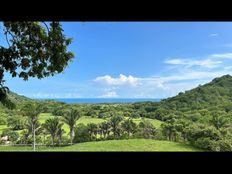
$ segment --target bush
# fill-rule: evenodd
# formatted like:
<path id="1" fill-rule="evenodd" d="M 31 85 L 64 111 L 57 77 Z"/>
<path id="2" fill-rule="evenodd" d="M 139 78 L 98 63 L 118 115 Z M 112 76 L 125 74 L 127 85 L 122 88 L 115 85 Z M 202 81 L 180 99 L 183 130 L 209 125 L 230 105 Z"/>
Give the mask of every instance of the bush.
<path id="1" fill-rule="evenodd" d="M 17 142 L 17 141 L 19 138 L 19 133 L 14 131 L 8 130 L 4 130 L 6 131 L 3 131 L 1 136 L 4 137 L 4 136 L 8 136 L 9 137 L 9 141 L 13 142 Z"/>

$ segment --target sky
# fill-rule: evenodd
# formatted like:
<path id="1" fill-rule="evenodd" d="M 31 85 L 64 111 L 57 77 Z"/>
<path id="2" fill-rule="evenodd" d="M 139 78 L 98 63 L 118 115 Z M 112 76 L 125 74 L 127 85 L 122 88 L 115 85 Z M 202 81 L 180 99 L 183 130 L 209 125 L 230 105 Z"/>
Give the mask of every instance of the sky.
<path id="1" fill-rule="evenodd" d="M 31 78 L 28 82 L 18 78 L 12 78 L 9 74 L 5 74 L 6 84 L 13 92 L 33 98 L 166 98 L 196 87 L 201 84 L 202 85 L 210 81 L 214 78 L 227 74 L 232 74 L 232 22 L 62 22 L 65 35 L 73 38 L 73 43 L 69 46 L 69 50 L 75 53 L 74 61 L 70 63 L 63 73 L 50 77 L 39 80 Z M 3 36 L 1 30 L 0 37 L 0 44 L 4 44 Z"/>

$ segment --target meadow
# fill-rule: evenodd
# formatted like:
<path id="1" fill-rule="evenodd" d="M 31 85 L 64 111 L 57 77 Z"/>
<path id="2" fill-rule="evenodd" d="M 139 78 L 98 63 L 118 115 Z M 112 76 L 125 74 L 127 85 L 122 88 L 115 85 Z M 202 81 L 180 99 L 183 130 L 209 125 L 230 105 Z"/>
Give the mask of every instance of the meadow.
<path id="1" fill-rule="evenodd" d="M 181 151 L 186 152 L 203 151 L 203 150 L 196 148 L 193 147 L 189 145 L 182 143 L 167 141 L 154 140 L 148 139 L 130 139 L 128 140 L 109 140 L 105 141 L 91 142 L 79 143 L 74 145 L 63 147 L 37 147 L 36 152 L 47 151 L 57 151 L 64 152 L 62 151 L 90 152 L 98 152 L 96 151 L 104 152 L 115 151 L 119 152 L 122 151 L 155 151 L 172 152 Z M 30 146 L 25 147 L 13 146 L 0 146 L 0 151 L 32 151 L 32 147 Z"/>

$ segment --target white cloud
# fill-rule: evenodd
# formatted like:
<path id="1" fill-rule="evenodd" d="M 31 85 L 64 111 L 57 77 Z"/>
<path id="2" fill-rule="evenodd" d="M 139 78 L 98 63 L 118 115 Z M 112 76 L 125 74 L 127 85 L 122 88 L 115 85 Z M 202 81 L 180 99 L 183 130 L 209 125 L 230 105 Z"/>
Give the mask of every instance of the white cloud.
<path id="1" fill-rule="evenodd" d="M 213 33 L 208 36 L 210 37 L 215 37 L 219 35 L 218 33 Z"/>
<path id="2" fill-rule="evenodd" d="M 211 58 L 224 59 L 232 59 L 232 53 L 222 53 L 220 54 L 213 54 L 210 56 Z"/>
<path id="3" fill-rule="evenodd" d="M 177 58 L 179 59 L 171 59 L 164 61 L 164 63 L 174 65 L 183 65 L 189 67 L 195 66 L 199 66 L 207 68 L 212 68 L 219 67 L 217 66 L 223 62 L 219 61 L 212 60 L 209 58 L 201 60 L 185 59 Z"/>
<path id="4" fill-rule="evenodd" d="M 122 97 L 130 98 L 128 97 L 141 98 L 166 98 L 196 87 L 200 84 L 202 85 L 210 81 L 214 78 L 222 76 L 228 74 L 232 74 L 232 62 L 226 62 L 227 59 L 232 59 L 232 53 L 222 53 L 220 54 L 213 54 L 203 57 L 200 59 L 175 58 L 164 61 L 164 63 L 170 65 L 168 66 L 172 68 L 166 68 L 164 65 L 164 69 L 159 75 L 147 77 L 138 77 L 129 75 L 129 76 L 121 74 L 116 78 L 109 75 L 101 76 L 94 79 L 95 84 L 101 84 L 101 91 L 104 91 L 102 97 Z"/>
<path id="5" fill-rule="evenodd" d="M 130 75 L 128 77 L 122 74 L 120 74 L 118 78 L 114 78 L 109 75 L 108 75 L 97 77 L 93 80 L 96 82 L 99 82 L 103 84 L 115 86 L 125 85 L 136 86 L 139 84 L 139 79 Z"/>

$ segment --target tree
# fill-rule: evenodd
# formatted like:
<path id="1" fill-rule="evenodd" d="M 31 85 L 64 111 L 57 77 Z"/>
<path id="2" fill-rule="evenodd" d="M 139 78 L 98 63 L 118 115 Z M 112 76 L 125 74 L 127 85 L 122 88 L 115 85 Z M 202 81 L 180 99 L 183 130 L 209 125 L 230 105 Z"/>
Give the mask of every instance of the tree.
<path id="1" fill-rule="evenodd" d="M 217 113 L 216 113 L 211 117 L 213 118 L 209 121 L 218 129 L 219 129 L 227 125 L 228 125 L 228 120 L 225 115 L 220 115 Z"/>
<path id="2" fill-rule="evenodd" d="M 87 126 L 82 123 L 80 123 L 80 125 L 79 123 L 75 129 L 75 136 L 73 141 L 76 143 L 82 142 L 86 142 L 90 141 L 90 137 L 89 133 L 88 126 Z"/>
<path id="3" fill-rule="evenodd" d="M 72 39 L 65 37 L 62 27 L 60 23 L 54 21 L 49 23 L 47 22 L 19 22 L 3 22 L 3 31 L 7 45 L 0 45 L 0 102 L 9 107 L 13 107 L 12 103 L 7 96 L 7 92 L 10 90 L 3 84 L 5 83 L 4 76 L 6 72 L 10 73 L 12 77 L 18 77 L 27 80 L 31 77 L 35 77 L 39 79 L 62 72 L 75 55 L 71 52 L 67 51 L 67 46 L 71 44 Z"/>
<path id="4" fill-rule="evenodd" d="M 138 128 L 138 134 L 140 137 L 147 138 L 153 138 L 153 137 L 155 134 L 156 130 L 152 123 L 148 120 L 144 119 L 139 123 Z"/>
<path id="5" fill-rule="evenodd" d="M 119 136 L 120 122 L 124 119 L 120 116 L 114 116 L 110 118 L 109 122 L 112 129 L 112 131 L 114 135 L 114 139 Z"/>
<path id="6" fill-rule="evenodd" d="M 57 139 L 59 134 L 59 137 L 62 136 L 63 128 L 62 130 L 63 123 L 61 123 L 59 122 L 59 118 L 55 117 L 56 118 L 51 118 L 45 121 L 44 125 L 43 126 L 46 130 L 51 136 L 52 142 L 53 147 L 54 145 L 55 139 L 57 136 Z"/>
<path id="7" fill-rule="evenodd" d="M 181 132 L 182 134 L 183 126 L 183 125 L 179 123 L 178 122 L 175 118 L 172 118 L 161 125 L 163 133 L 168 139 L 168 140 L 173 141 L 177 141 L 177 134 L 178 136 Z"/>
<path id="8" fill-rule="evenodd" d="M 25 125 L 26 121 L 24 117 L 22 116 L 16 115 L 14 116 L 9 116 L 7 120 L 7 126 L 14 130 L 21 130 L 25 128 Z"/>
<path id="9" fill-rule="evenodd" d="M 62 127 L 59 126 L 57 133 L 58 143 L 60 145 L 62 141 L 62 137 L 65 132 L 64 128 L 63 130 Z"/>
<path id="10" fill-rule="evenodd" d="M 73 139 L 75 135 L 75 128 L 77 120 L 80 118 L 80 114 L 78 110 L 76 110 L 72 109 L 72 110 L 64 115 L 63 116 L 63 121 L 69 126 L 70 132 L 70 139 L 72 145 L 73 143 Z"/>
<path id="11" fill-rule="evenodd" d="M 93 139 L 93 135 L 95 135 L 95 139 L 98 131 L 98 125 L 94 123 L 89 123 L 88 125 L 87 123 L 88 130 L 90 137 L 91 141 Z"/>
<path id="12" fill-rule="evenodd" d="M 39 119 L 39 115 L 41 112 L 40 108 L 34 103 L 26 103 L 21 110 L 22 115 L 27 116 L 28 120 L 28 125 L 29 123 L 28 127 L 27 125 L 29 133 L 30 131 L 31 130 L 33 138 L 33 150 L 35 150 L 36 142 L 36 132 L 39 128 L 39 124 L 38 119 Z"/>
<path id="13" fill-rule="evenodd" d="M 137 126 L 136 123 L 134 123 L 132 119 L 128 119 L 124 121 L 124 123 L 123 121 L 121 125 L 123 130 L 127 132 L 128 136 L 128 140 L 130 138 L 130 134 L 133 134 L 136 130 Z"/>
<path id="14" fill-rule="evenodd" d="M 108 122 L 102 122 L 99 127 L 100 127 L 101 132 L 102 131 L 104 137 L 104 141 L 106 139 L 106 135 L 109 135 L 110 131 L 110 123 Z"/>

